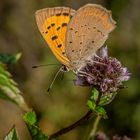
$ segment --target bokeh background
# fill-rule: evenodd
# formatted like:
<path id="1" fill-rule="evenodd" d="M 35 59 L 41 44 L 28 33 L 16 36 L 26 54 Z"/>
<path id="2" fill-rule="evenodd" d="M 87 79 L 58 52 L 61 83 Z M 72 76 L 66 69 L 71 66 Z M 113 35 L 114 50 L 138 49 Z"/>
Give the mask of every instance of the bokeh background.
<path id="1" fill-rule="evenodd" d="M 103 5 L 108 9 L 112 10 L 113 17 L 117 22 L 117 27 L 111 34 L 106 44 L 108 45 L 110 55 L 119 59 L 125 67 L 126 65 L 131 73 L 131 79 L 125 84 L 127 88 L 120 91 L 112 103 L 106 106 L 109 118 L 108 120 L 103 120 L 100 122 L 99 129 L 104 132 L 110 137 L 116 134 L 130 136 L 136 140 L 140 140 L 140 80 L 140 7 L 140 0 L 0 0 L 0 53 L 8 53 L 13 54 L 18 52 L 22 52 L 22 57 L 17 65 L 10 68 L 10 71 L 13 75 L 13 77 L 19 86 L 27 103 L 37 112 L 39 119 L 39 124 L 42 130 L 48 134 L 50 134 L 68 125 L 77 120 L 87 112 L 86 102 L 88 98 L 91 89 L 82 87 L 76 87 L 73 83 L 74 75 L 71 73 L 65 73 L 63 80 L 60 75 L 55 82 L 50 94 L 46 92 L 59 66 L 53 66 L 43 67 L 36 69 L 32 69 L 32 65 L 45 64 L 57 64 L 58 62 L 51 52 L 38 30 L 35 21 L 34 14 L 36 10 L 47 7 L 60 6 L 68 6 L 77 9 L 81 6 L 87 3 L 97 3 Z M 30 136 L 24 123 L 22 118 L 23 114 L 22 110 L 14 104 L 4 100 L 0 99 L 0 140 L 15 123 L 21 140 L 30 140 Z M 62 140 L 85 140 L 88 133 L 89 126 L 93 125 L 89 123 L 79 127 L 61 137 Z"/>

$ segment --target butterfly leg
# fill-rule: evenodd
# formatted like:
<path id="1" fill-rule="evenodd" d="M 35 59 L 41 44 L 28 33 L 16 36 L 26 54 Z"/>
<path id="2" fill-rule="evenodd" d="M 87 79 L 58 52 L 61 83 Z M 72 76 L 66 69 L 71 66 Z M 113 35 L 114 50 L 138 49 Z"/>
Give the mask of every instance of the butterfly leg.
<path id="1" fill-rule="evenodd" d="M 89 76 L 93 78 L 93 76 L 92 75 L 80 70 L 78 73 L 81 74 L 83 74 L 83 76 Z"/>
<path id="2" fill-rule="evenodd" d="M 47 91 L 48 92 L 49 92 L 53 85 L 59 73 L 63 71 L 63 67 L 60 67 L 58 71 L 56 73 Z"/>

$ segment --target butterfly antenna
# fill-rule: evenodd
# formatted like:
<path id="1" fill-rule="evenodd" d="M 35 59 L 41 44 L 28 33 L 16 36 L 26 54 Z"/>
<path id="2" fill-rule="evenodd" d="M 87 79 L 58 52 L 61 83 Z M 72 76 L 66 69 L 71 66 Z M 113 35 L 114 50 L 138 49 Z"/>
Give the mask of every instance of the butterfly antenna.
<path id="1" fill-rule="evenodd" d="M 47 91 L 48 92 L 49 92 L 53 85 L 58 75 L 62 70 L 62 67 L 60 67 L 60 68 L 55 75 Z"/>
<path id="2" fill-rule="evenodd" d="M 64 78 L 64 71 L 62 71 L 61 80 L 65 79 Z"/>
<path id="3" fill-rule="evenodd" d="M 35 65 L 31 67 L 33 68 L 37 68 L 47 66 L 51 66 L 56 65 L 60 66 L 60 64 L 46 64 L 42 65 Z"/>

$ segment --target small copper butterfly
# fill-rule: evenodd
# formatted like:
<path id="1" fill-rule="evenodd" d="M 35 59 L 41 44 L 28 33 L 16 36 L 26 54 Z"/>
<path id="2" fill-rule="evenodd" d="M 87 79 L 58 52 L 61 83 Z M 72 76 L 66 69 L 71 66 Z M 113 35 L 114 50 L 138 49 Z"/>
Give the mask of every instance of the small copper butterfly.
<path id="1" fill-rule="evenodd" d="M 39 29 L 42 35 L 55 56 L 64 66 L 70 70 L 72 70 L 76 73 L 84 66 L 87 60 L 94 56 L 96 52 L 99 48 L 103 46 L 103 45 L 107 39 L 110 32 L 116 27 L 116 23 L 112 18 L 111 11 L 110 11 L 103 7 L 99 5 L 95 4 L 87 4 L 80 8 L 76 11 L 75 10 L 68 7 L 61 7 L 47 8 L 39 10 L 35 13 L 36 21 Z"/>

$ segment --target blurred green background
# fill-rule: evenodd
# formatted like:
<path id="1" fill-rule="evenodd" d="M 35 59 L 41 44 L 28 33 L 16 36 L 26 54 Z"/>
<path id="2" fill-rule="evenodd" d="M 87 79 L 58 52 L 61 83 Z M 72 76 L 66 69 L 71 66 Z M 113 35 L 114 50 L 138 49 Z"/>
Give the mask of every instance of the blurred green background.
<path id="1" fill-rule="evenodd" d="M 72 123 L 77 120 L 87 112 L 86 102 L 88 98 L 91 89 L 87 88 L 74 86 L 72 81 L 74 77 L 72 73 L 65 73 L 63 81 L 60 75 L 55 82 L 50 95 L 46 92 L 58 68 L 57 66 L 44 67 L 36 69 L 32 69 L 32 65 L 43 64 L 47 64 L 49 63 L 54 64 L 58 63 L 56 59 L 53 55 L 39 32 L 35 21 L 34 14 L 36 10 L 47 7 L 60 6 L 68 6 L 77 9 L 81 6 L 87 3 L 97 3 L 103 5 L 108 9 L 112 10 L 113 17 L 117 22 L 117 27 L 111 34 L 106 44 L 108 45 L 110 55 L 119 59 L 125 67 L 126 65 L 131 73 L 131 79 L 125 84 L 127 88 L 120 91 L 113 102 L 106 106 L 109 118 L 108 120 L 102 120 L 99 126 L 99 130 L 103 131 L 109 135 L 110 137 L 116 134 L 129 136 L 137 140 L 140 140 L 140 87 L 139 83 L 140 77 L 140 7 L 140 0 L 0 0 L 0 53 L 12 53 L 22 52 L 22 57 L 18 64 L 10 68 L 10 71 L 13 75 L 13 77 L 18 84 L 19 82 L 19 87 L 23 93 L 23 95 L 28 104 L 37 112 L 40 120 L 39 124 L 42 130 L 48 134 L 50 134 Z M 0 99 L 0 140 L 15 123 L 21 140 L 31 140 L 25 124 L 22 119 L 23 113 L 19 107 L 14 104 L 4 100 Z M 62 140 L 84 140 L 88 132 L 88 128 L 91 124 L 90 122 L 88 125 L 84 125 L 77 128 L 61 137 Z"/>

